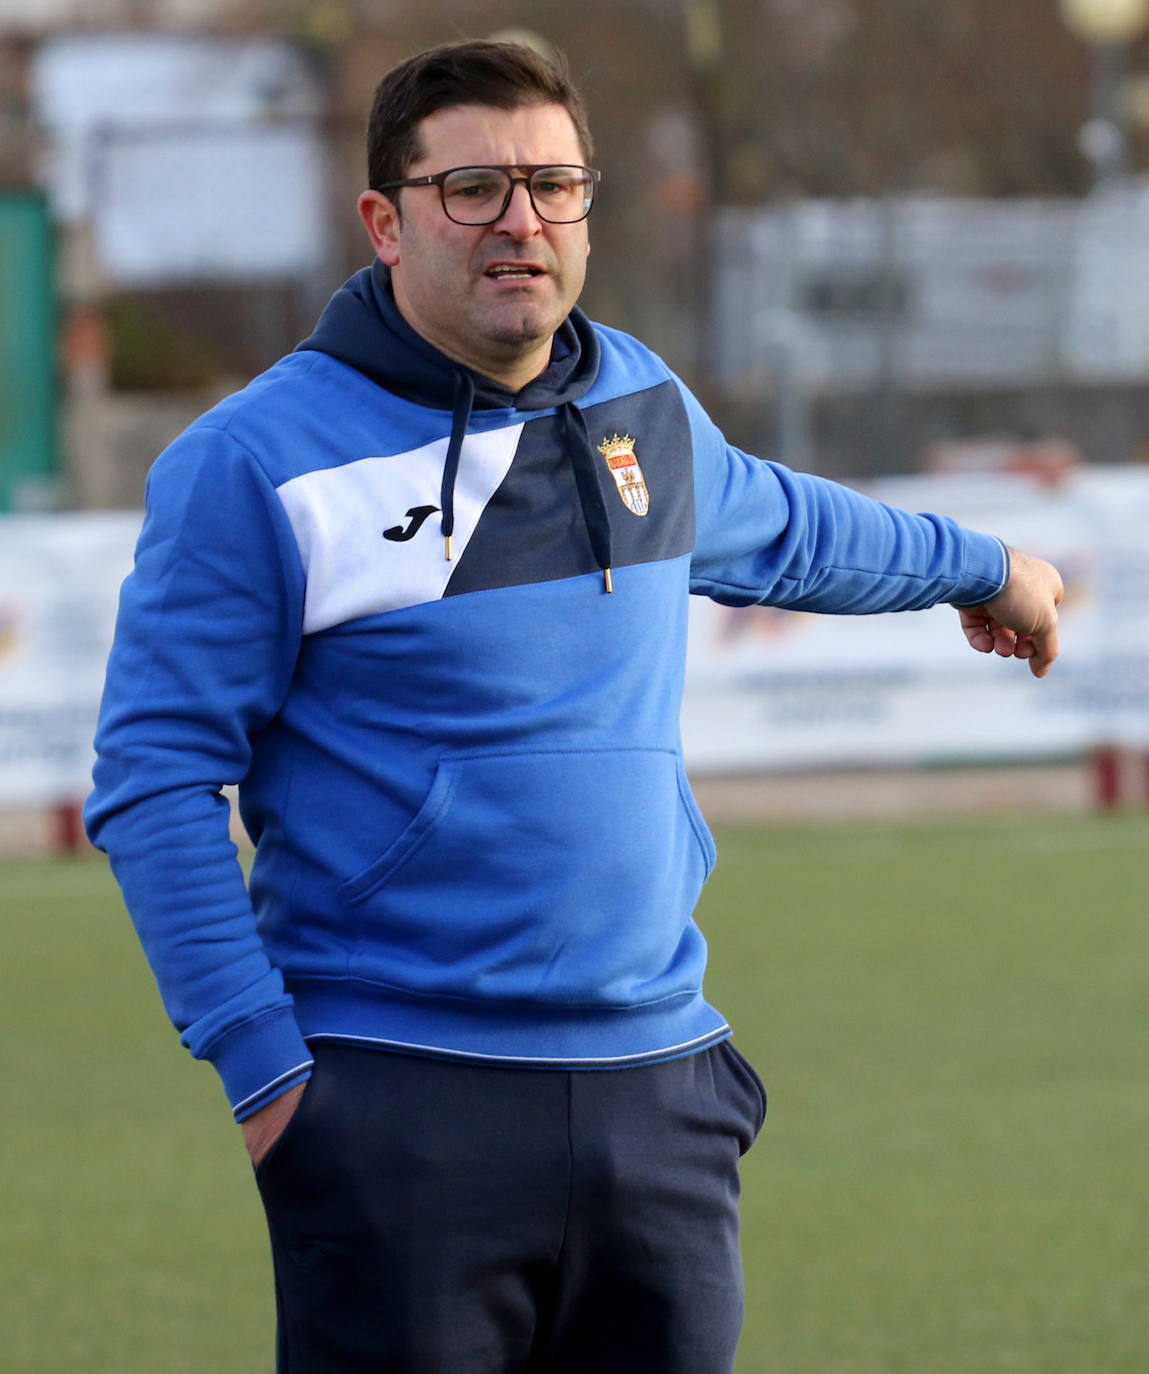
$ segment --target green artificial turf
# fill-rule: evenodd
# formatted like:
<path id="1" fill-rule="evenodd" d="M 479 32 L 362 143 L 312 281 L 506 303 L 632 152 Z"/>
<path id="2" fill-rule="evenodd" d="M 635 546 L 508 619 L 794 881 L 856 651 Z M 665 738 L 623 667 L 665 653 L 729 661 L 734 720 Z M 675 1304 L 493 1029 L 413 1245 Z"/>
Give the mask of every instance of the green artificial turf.
<path id="1" fill-rule="evenodd" d="M 712 995 L 725 1008 L 771 1091 L 771 1117 L 745 1169 L 744 1232 L 749 1297 L 740 1374 L 991 1374 L 1119 1374 L 1145 1369 L 1149 1341 L 1149 1192 L 1144 1161 L 1149 1135 L 1149 1028 L 1146 1023 L 1148 821 L 1134 818 L 1046 821 L 929 829 L 831 829 L 725 836 L 722 864 L 703 911 L 713 948 Z"/>
<path id="2" fill-rule="evenodd" d="M 1121 1374 L 1144 1370 L 1149 1342 L 1149 1181 L 1149 1035 L 1147 1008 L 1149 820 L 1126 817 L 904 828 L 871 827 L 726 831 L 701 915 L 713 951 L 709 990 L 771 1089 L 769 1124 L 745 1164 L 744 1213 L 748 1317 L 738 1374 Z M 4 945 L 0 1079 L 4 1086 L 4 1223 L 0 1230 L 0 1326 L 7 1374 L 271 1374 L 273 1307 L 261 1213 L 241 1144 L 213 1074 L 179 1049 L 102 861 L 0 863 Z"/>

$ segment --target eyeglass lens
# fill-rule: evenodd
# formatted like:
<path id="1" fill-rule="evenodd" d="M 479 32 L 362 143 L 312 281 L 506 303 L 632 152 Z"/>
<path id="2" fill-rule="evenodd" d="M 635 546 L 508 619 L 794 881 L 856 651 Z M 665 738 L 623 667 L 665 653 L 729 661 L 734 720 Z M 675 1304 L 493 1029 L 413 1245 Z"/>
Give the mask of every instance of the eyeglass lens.
<path id="1" fill-rule="evenodd" d="M 477 225 L 492 223 L 503 214 L 509 201 L 514 180 L 509 172 L 494 168 L 472 167 L 453 170 L 444 180 L 441 187 L 444 208 L 451 219 L 460 224 Z M 579 166 L 555 166 L 535 170 L 529 178 L 528 189 L 536 212 L 541 219 L 553 223 L 570 223 L 579 221 L 588 214 L 593 196 L 594 184 L 586 169 Z"/>

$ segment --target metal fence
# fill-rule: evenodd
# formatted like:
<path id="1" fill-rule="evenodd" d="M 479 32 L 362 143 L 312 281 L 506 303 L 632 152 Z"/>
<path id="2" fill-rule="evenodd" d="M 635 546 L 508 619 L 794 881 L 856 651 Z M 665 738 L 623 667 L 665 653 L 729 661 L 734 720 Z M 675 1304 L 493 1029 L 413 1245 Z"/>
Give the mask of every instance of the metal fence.
<path id="1" fill-rule="evenodd" d="M 993 432 L 1058 432 L 1103 461 L 1125 461 L 1143 447 L 1149 363 L 1149 179 L 1129 179 L 1083 201 L 1050 198 L 998 202 L 917 195 L 883 200 L 803 201 L 780 207 L 725 210 L 717 222 L 715 371 L 724 391 L 762 409 L 751 443 L 792 463 L 842 475 L 914 469 L 933 439 Z M 847 452 L 855 441 L 867 452 L 856 462 Z M 1117 406 L 1098 404 L 1099 397 L 1119 400 Z"/>
<path id="2" fill-rule="evenodd" d="M 1149 377 L 1149 181 L 1138 180 L 1086 201 L 1054 200 L 983 201 L 918 196 L 880 201 L 802 201 L 783 208 L 726 210 L 718 226 L 718 362 L 721 379 L 734 386 L 756 384 L 782 374 L 813 392 L 867 389 L 891 371 L 905 388 L 970 387 Z"/>

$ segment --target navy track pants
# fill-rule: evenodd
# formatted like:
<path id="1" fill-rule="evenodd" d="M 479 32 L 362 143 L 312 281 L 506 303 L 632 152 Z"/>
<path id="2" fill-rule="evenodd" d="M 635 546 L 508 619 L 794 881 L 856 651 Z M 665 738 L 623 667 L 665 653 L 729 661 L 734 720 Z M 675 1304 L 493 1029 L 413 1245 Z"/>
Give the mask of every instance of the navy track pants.
<path id="1" fill-rule="evenodd" d="M 256 1171 L 271 1235 L 277 1294 L 278 1374 L 730 1374 L 744 1309 L 738 1237 L 738 1161 L 762 1126 L 766 1097 L 754 1071 L 729 1041 L 693 1055 L 659 1064 L 609 1071 L 531 1070 L 460 1063 L 335 1044 L 316 1043 L 314 1076 L 284 1134 Z"/>

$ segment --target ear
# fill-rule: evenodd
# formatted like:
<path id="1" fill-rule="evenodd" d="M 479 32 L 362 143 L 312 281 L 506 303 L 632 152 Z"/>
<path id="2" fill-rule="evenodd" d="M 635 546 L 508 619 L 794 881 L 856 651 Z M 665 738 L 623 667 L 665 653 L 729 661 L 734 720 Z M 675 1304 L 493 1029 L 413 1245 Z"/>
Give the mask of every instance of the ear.
<path id="1" fill-rule="evenodd" d="M 379 191 L 369 190 L 362 193 L 356 206 L 377 256 L 386 266 L 393 267 L 399 263 L 400 221 L 398 207 Z"/>

